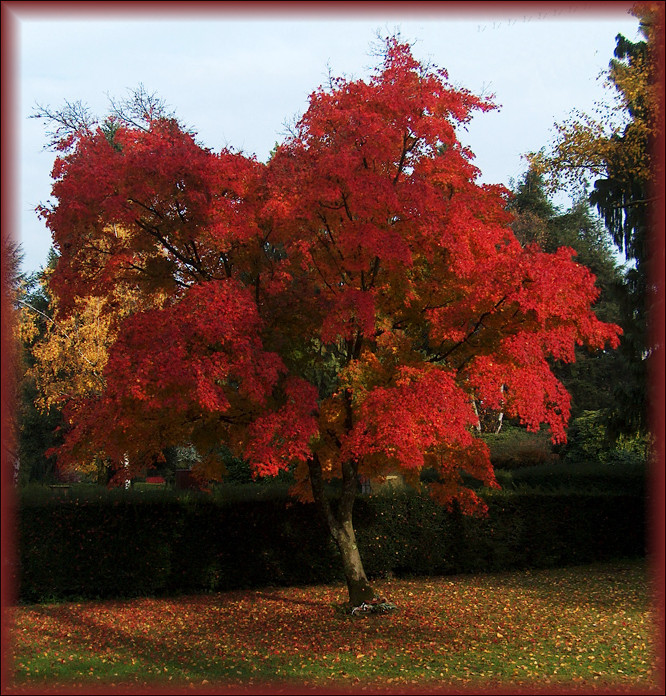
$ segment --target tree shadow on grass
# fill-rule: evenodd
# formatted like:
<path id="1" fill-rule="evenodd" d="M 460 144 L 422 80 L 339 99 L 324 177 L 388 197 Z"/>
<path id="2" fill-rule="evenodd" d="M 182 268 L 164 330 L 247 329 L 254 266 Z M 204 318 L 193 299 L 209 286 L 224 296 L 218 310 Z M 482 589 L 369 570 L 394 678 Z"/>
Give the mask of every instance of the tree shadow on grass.
<path id="1" fill-rule="evenodd" d="M 175 630 L 163 638 L 150 636 L 150 627 L 144 632 L 138 627 L 123 628 L 108 617 L 97 619 L 67 606 L 59 605 L 51 607 L 37 606 L 30 610 L 40 618 L 40 627 L 35 629 L 40 645 L 48 644 L 48 652 L 52 653 L 52 672 L 50 676 L 42 671 L 39 683 L 92 685 L 98 687 L 110 684 L 134 684 L 163 693 L 163 686 L 189 685 L 195 679 L 200 685 L 204 679 L 221 684 L 237 684 L 247 681 L 256 685 L 264 681 L 260 675 L 254 679 L 238 653 L 225 654 L 224 649 L 202 648 L 197 635 L 186 631 Z M 210 630 L 218 632 L 222 638 L 228 635 L 233 636 L 234 626 L 230 619 L 217 626 L 211 625 Z M 89 668 L 96 664 L 100 670 L 100 678 Z M 162 626 L 158 617 L 153 619 L 156 631 Z M 199 626 L 205 634 L 206 626 Z M 29 681 L 34 683 L 34 674 Z M 203 664 L 207 657 L 209 664 Z M 147 671 L 147 664 L 153 668 Z"/>

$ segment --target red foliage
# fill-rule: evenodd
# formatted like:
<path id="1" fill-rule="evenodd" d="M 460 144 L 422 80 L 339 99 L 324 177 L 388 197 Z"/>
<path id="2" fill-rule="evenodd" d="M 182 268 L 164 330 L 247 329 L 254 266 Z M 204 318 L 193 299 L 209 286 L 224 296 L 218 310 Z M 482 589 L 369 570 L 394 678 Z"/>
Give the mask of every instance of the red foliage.
<path id="1" fill-rule="evenodd" d="M 564 439 L 570 399 L 550 370 L 548 359 L 572 361 L 577 343 L 596 349 L 618 345 L 619 328 L 598 321 L 591 308 L 597 296 L 592 274 L 573 260 L 570 248 L 548 255 L 536 247 L 522 248 L 510 231 L 504 188 L 478 185 L 471 155 L 457 141 L 455 126 L 493 105 L 448 84 L 446 74 L 417 64 L 406 45 L 390 40 L 382 67 L 367 81 L 336 80 L 312 94 L 309 107 L 290 138 L 279 146 L 267 166 L 230 151 L 217 155 L 203 148 L 172 120 L 155 120 L 146 131 L 120 124 L 112 137 L 102 130 L 81 134 L 54 167 L 56 207 L 44 213 L 61 256 L 53 283 L 64 304 L 76 295 L 107 294 L 120 282 L 137 292 L 137 312 L 125 320 L 105 373 L 106 390 L 94 404 L 77 404 L 69 410 L 71 429 L 60 459 L 73 459 L 92 447 L 119 461 L 129 452 L 131 461 L 153 456 L 166 445 L 191 441 L 207 451 L 222 440 L 238 442 L 259 475 L 271 475 L 294 464 L 305 483 L 313 454 L 328 478 L 338 475 L 345 460 L 370 477 L 401 470 L 411 481 L 423 466 L 436 467 L 442 479 L 435 493 L 444 503 L 457 498 L 468 512 L 479 502 L 461 483 L 461 470 L 495 486 L 486 447 L 474 438 L 472 396 L 519 419 L 531 429 L 547 423 L 556 442 Z M 144 309 L 141 298 L 159 291 L 166 298 L 161 309 Z"/>

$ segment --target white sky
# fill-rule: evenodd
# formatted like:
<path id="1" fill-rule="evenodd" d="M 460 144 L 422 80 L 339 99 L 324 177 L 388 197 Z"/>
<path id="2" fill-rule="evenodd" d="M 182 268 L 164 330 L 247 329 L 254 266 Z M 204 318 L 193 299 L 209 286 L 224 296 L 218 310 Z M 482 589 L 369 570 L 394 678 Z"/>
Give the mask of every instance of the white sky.
<path id="1" fill-rule="evenodd" d="M 108 110 L 108 96 L 121 99 L 141 83 L 164 100 L 184 123 L 197 131 L 199 141 L 216 151 L 227 145 L 266 160 L 274 143 L 282 138 L 285 123 L 304 112 L 309 94 L 327 79 L 329 65 L 333 74 L 365 78 L 379 60 L 370 54 L 377 33 L 400 31 L 402 38 L 414 43 L 414 57 L 446 69 L 452 82 L 479 94 L 493 93 L 501 110 L 477 115 L 460 140 L 474 151 L 483 182 L 508 184 L 526 170 L 522 154 L 549 144 L 554 122 L 563 120 L 574 107 L 591 112 L 595 101 L 611 99 L 597 76 L 609 65 L 618 32 L 635 41 L 639 22 L 626 12 L 630 4 L 616 3 L 594 12 L 594 3 L 563 3 L 557 12 L 552 4 L 526 3 L 508 6 L 501 3 L 463 3 L 454 15 L 451 3 L 368 3 L 362 12 L 348 13 L 339 2 L 334 13 L 310 12 L 319 3 L 291 3 L 287 9 L 270 2 L 276 13 L 268 15 L 264 7 L 243 11 L 254 3 L 234 3 L 234 12 L 210 2 L 208 12 L 188 12 L 187 3 L 148 3 L 146 14 L 83 15 L 88 3 L 67 3 L 67 14 L 58 11 L 59 2 L 50 2 L 23 14 L 17 10 L 18 28 L 14 44 L 18 168 L 20 172 L 15 215 L 28 272 L 44 265 L 50 245 L 49 232 L 33 211 L 36 205 L 49 199 L 53 152 L 43 150 L 46 139 L 42 120 L 28 119 L 37 103 L 55 108 L 80 99 L 102 118 Z M 182 8 L 177 17 L 165 9 Z"/>

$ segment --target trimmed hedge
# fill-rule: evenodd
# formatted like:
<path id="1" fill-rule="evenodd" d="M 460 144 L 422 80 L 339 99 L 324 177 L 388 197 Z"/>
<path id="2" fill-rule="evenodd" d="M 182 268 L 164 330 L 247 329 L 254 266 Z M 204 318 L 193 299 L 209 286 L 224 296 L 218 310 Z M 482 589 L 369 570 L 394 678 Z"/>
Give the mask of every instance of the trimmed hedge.
<path id="1" fill-rule="evenodd" d="M 62 500 L 55 503 L 22 503 L 18 515 L 20 571 L 18 591 L 20 601 L 35 602 L 77 598 L 106 598 L 225 590 L 272 585 L 316 584 L 343 580 L 338 553 L 314 507 L 283 499 L 240 502 L 228 504 L 201 497 L 184 500 Z M 488 493 L 489 515 L 485 518 L 470 518 L 444 509 L 428 498 L 407 490 L 357 499 L 354 524 L 366 571 L 371 579 L 392 575 L 449 574 L 574 564 L 645 554 L 645 503 L 642 497 L 628 494 L 544 493 Z"/>

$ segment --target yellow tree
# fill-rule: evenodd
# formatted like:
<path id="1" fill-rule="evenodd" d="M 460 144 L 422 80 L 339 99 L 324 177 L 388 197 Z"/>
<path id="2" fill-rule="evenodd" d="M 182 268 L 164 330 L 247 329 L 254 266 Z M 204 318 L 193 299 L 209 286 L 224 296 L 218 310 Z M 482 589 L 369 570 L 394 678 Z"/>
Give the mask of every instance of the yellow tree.
<path id="1" fill-rule="evenodd" d="M 140 309 L 159 308 L 163 302 L 159 293 L 149 294 L 140 299 L 127 284 L 119 283 L 108 297 L 91 296 L 76 297 L 74 304 L 65 311 L 51 294 L 49 286 L 52 269 L 46 268 L 40 279 L 44 295 L 49 298 L 48 311 L 24 300 L 18 304 L 17 338 L 25 345 L 29 346 L 31 366 L 26 368 L 26 376 L 34 381 L 37 391 L 36 406 L 43 415 L 54 409 L 64 409 L 68 404 L 100 395 L 105 388 L 104 369 L 108 360 L 109 349 L 117 339 L 119 323 L 130 314 Z M 106 468 L 102 451 L 99 456 L 89 460 L 74 462 L 67 468 L 83 475 L 101 475 Z"/>
<path id="2" fill-rule="evenodd" d="M 663 32 L 663 3 L 641 3 L 631 11 L 638 19 L 643 40 L 633 43 L 620 34 L 616 38 L 615 56 L 604 74 L 605 84 L 613 93 L 610 101 L 596 104 L 594 115 L 574 109 L 569 118 L 555 125 L 556 138 L 549 148 L 527 155 L 536 174 L 545 174 L 551 190 L 584 188 L 591 182 L 621 176 L 647 182 L 652 181 L 656 162 L 651 145 L 663 128 L 663 69 L 657 56 Z"/>

